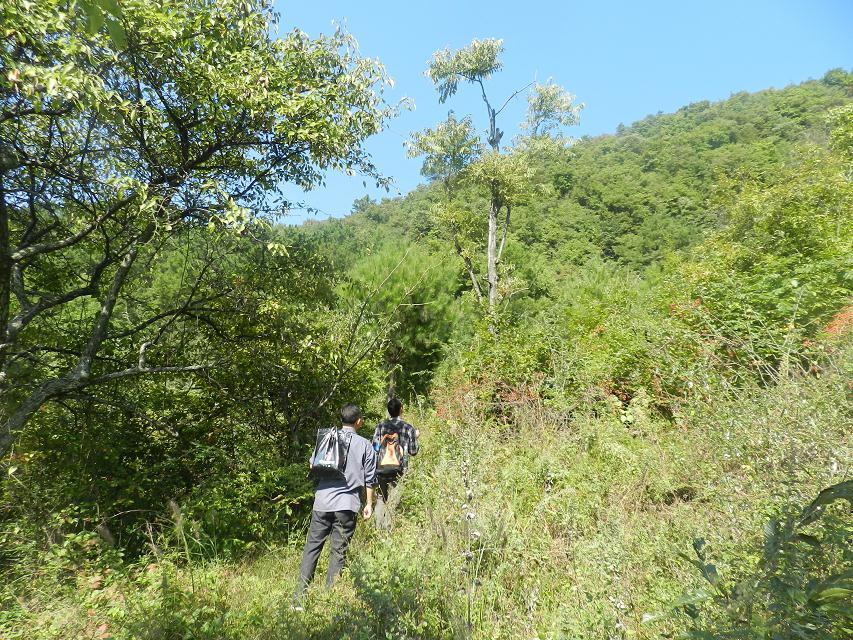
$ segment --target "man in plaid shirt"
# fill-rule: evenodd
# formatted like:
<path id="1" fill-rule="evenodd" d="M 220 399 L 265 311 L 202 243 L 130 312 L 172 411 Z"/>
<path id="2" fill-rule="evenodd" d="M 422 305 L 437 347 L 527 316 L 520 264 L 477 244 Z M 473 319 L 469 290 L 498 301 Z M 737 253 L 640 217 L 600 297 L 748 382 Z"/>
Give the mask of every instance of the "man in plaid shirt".
<path id="1" fill-rule="evenodd" d="M 396 434 L 403 453 L 400 470 L 389 473 L 378 473 L 377 478 L 381 500 L 377 502 L 377 526 L 383 527 L 384 522 L 382 506 L 389 500 L 389 494 L 407 468 L 409 456 L 417 455 L 419 449 L 418 442 L 419 431 L 402 419 L 402 402 L 396 398 L 391 398 L 387 404 L 389 419 L 382 422 L 377 425 L 372 441 L 374 450 L 379 452 L 382 445 L 383 436 Z M 400 496 L 394 496 L 388 508 L 392 510 L 398 500 Z"/>

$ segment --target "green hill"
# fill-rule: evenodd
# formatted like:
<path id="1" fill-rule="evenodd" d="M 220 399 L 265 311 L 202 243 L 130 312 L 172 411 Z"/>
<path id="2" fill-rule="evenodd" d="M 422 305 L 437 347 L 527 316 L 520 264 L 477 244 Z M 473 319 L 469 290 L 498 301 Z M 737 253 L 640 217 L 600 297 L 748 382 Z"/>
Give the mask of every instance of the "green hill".
<path id="1" fill-rule="evenodd" d="M 653 115 L 614 134 L 579 140 L 568 149 L 551 146 L 529 158 L 535 173 L 529 197 L 513 209 L 506 253 L 500 267 L 508 287 L 502 307 L 520 349 L 502 343 L 494 350 L 495 358 L 524 362 L 525 373 L 516 368 L 514 380 L 553 370 L 554 355 L 577 351 L 590 331 L 605 325 L 605 306 L 618 314 L 630 304 L 638 312 L 611 323 L 616 331 L 590 342 L 610 342 L 597 364 L 585 361 L 573 375 L 585 379 L 592 370 L 599 386 L 624 387 L 630 396 L 642 377 L 648 387 L 654 375 L 649 353 L 639 356 L 669 319 L 658 320 L 666 306 L 713 295 L 711 285 L 693 277 L 731 248 L 732 237 L 721 242 L 735 217 L 752 217 L 744 197 L 780 189 L 789 178 L 802 188 L 811 178 L 796 183 L 807 154 L 829 147 L 832 109 L 850 103 L 853 87 L 850 74 L 834 69 L 822 78 L 778 90 L 736 94 L 720 103 L 698 102 L 671 114 Z M 479 367 L 488 360 L 480 351 L 470 352 L 467 365 L 461 362 L 472 344 L 477 320 L 470 281 L 446 234 L 446 225 L 435 220 L 431 210 L 445 198 L 439 184 L 423 185 L 404 197 L 374 202 L 358 200 L 347 218 L 307 224 L 287 235 L 297 245 L 305 243 L 323 253 L 354 282 L 355 298 L 365 298 L 382 281 L 386 292 L 371 299 L 370 307 L 376 314 L 395 314 L 399 323 L 391 339 L 397 352 L 385 354 L 387 368 L 398 371 L 403 392 L 424 392 L 437 365 L 443 361 L 445 370 Z M 724 323 L 751 322 L 750 327 L 714 328 L 723 333 L 750 331 L 763 342 L 781 340 L 795 294 L 778 271 L 766 275 L 777 282 L 740 283 L 744 290 L 752 287 L 753 300 L 723 301 L 708 311 Z M 813 337 L 850 294 L 845 255 L 849 236 L 827 230 L 822 240 L 834 245 L 823 276 L 822 293 L 806 291 L 802 337 Z M 473 221 L 468 250 L 483 282 L 485 270 L 486 197 L 483 192 L 469 185 L 460 188 L 453 205 L 468 211 Z M 776 213 L 756 242 L 770 241 L 785 215 L 809 215 L 802 210 Z M 803 248 L 793 245 L 784 249 L 786 262 L 796 261 Z M 752 306 L 776 306 L 771 324 Z M 408 275 L 402 278 L 393 268 L 405 255 Z M 424 288 L 412 287 L 418 273 L 428 274 Z M 442 358 L 442 346 L 453 340 L 447 351 L 456 366 Z M 845 225 L 843 212 L 833 210 L 831 218 Z M 767 203 L 791 202 L 793 192 Z M 835 192 L 842 210 L 846 202 L 843 190 Z M 771 289 L 779 292 L 774 301 L 763 300 Z M 785 263 L 792 277 L 801 267 Z M 764 251 L 757 245 L 743 251 Z M 739 268 L 752 269 L 742 259 Z M 731 289 L 732 280 L 718 287 Z"/>
<path id="2" fill-rule="evenodd" d="M 517 207 L 511 231 L 512 241 L 549 260 L 564 264 L 580 264 L 594 255 L 639 268 L 661 260 L 668 251 L 689 247 L 724 222 L 713 192 L 721 178 L 769 177 L 792 159 L 792 150 L 803 141 L 826 145 L 829 128 L 825 115 L 832 108 L 850 102 L 853 89 L 849 73 L 831 70 L 823 78 L 780 89 L 770 89 L 753 94 L 739 93 L 722 102 L 696 102 L 673 113 L 650 116 L 613 134 L 578 140 L 568 151 L 534 159 L 537 183 L 554 189 L 551 193 L 537 193 L 528 204 Z M 328 251 L 345 265 L 349 255 L 361 255 L 384 242 L 404 237 L 412 240 L 435 235 L 437 231 L 428 214 L 429 206 L 442 196 L 437 185 L 419 187 L 404 197 L 378 201 L 358 200 L 347 218 L 305 224 L 305 232 L 323 239 Z M 482 195 L 468 191 L 460 196 L 468 208 L 482 207 Z"/>

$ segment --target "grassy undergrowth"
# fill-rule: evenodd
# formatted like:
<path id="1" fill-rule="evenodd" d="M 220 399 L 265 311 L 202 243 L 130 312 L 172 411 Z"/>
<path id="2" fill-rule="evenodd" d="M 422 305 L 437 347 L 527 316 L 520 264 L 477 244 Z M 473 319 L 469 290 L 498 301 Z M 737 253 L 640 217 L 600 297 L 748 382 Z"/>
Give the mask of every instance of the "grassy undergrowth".
<path id="1" fill-rule="evenodd" d="M 301 551 L 298 539 L 237 563 L 196 559 L 191 549 L 192 523 L 179 523 L 174 542 L 132 567 L 92 537 L 66 541 L 38 563 L 25 561 L 0 590 L 0 637 L 9 640 L 37 638 L 318 638 L 658 638 L 693 633 L 693 637 L 799 637 L 792 629 L 806 605 L 783 594 L 851 568 L 849 511 L 836 504 L 826 507 L 826 518 L 808 525 L 808 551 L 789 545 L 772 569 L 775 588 L 759 591 L 768 569 L 762 558 L 769 522 L 780 522 L 809 503 L 821 489 L 849 478 L 851 409 L 848 371 L 835 370 L 818 377 L 802 377 L 711 403 L 696 399 L 671 421 L 655 417 L 641 393 L 626 406 L 615 400 L 572 415 L 557 413 L 532 397 L 498 407 L 484 404 L 472 390 L 439 398 L 442 418 L 428 411 L 415 418 L 423 432 L 423 452 L 404 483 L 404 496 L 389 535 L 360 523 L 351 551 L 349 569 L 331 592 L 313 587 L 304 613 L 288 609 Z M 806 637 L 841 637 L 850 619 L 829 613 L 806 621 Z M 713 561 L 714 589 L 700 597 L 709 580 L 690 561 L 696 539 L 703 557 Z M 736 612 L 730 595 L 738 585 L 754 585 L 748 616 Z"/>

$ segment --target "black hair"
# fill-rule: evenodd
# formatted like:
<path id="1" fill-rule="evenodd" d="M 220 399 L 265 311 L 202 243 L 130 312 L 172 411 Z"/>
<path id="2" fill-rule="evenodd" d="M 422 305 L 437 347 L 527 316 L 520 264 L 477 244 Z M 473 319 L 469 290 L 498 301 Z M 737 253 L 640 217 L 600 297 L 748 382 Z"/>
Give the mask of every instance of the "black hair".
<path id="1" fill-rule="evenodd" d="M 340 413 L 341 422 L 346 425 L 354 425 L 362 416 L 361 410 L 356 404 L 349 403 L 342 406 Z"/>
<path id="2" fill-rule="evenodd" d="M 391 417 L 398 417 L 402 409 L 402 404 L 400 400 L 396 397 L 392 397 L 387 404 L 387 408 L 388 412 Z"/>

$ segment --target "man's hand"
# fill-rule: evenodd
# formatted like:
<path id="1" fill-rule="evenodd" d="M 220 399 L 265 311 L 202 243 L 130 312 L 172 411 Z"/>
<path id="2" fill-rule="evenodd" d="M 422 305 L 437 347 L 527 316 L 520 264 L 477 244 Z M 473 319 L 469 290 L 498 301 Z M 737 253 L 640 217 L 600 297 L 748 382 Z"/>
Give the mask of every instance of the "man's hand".
<path id="1" fill-rule="evenodd" d="M 415 434 L 416 438 L 418 438 L 420 437 L 420 433 L 419 429 L 415 429 Z"/>
<path id="2" fill-rule="evenodd" d="M 366 486 L 366 496 L 365 505 L 363 509 L 362 514 L 365 520 L 369 519 L 372 515 L 373 511 L 373 506 L 374 490 L 373 486 Z"/>

